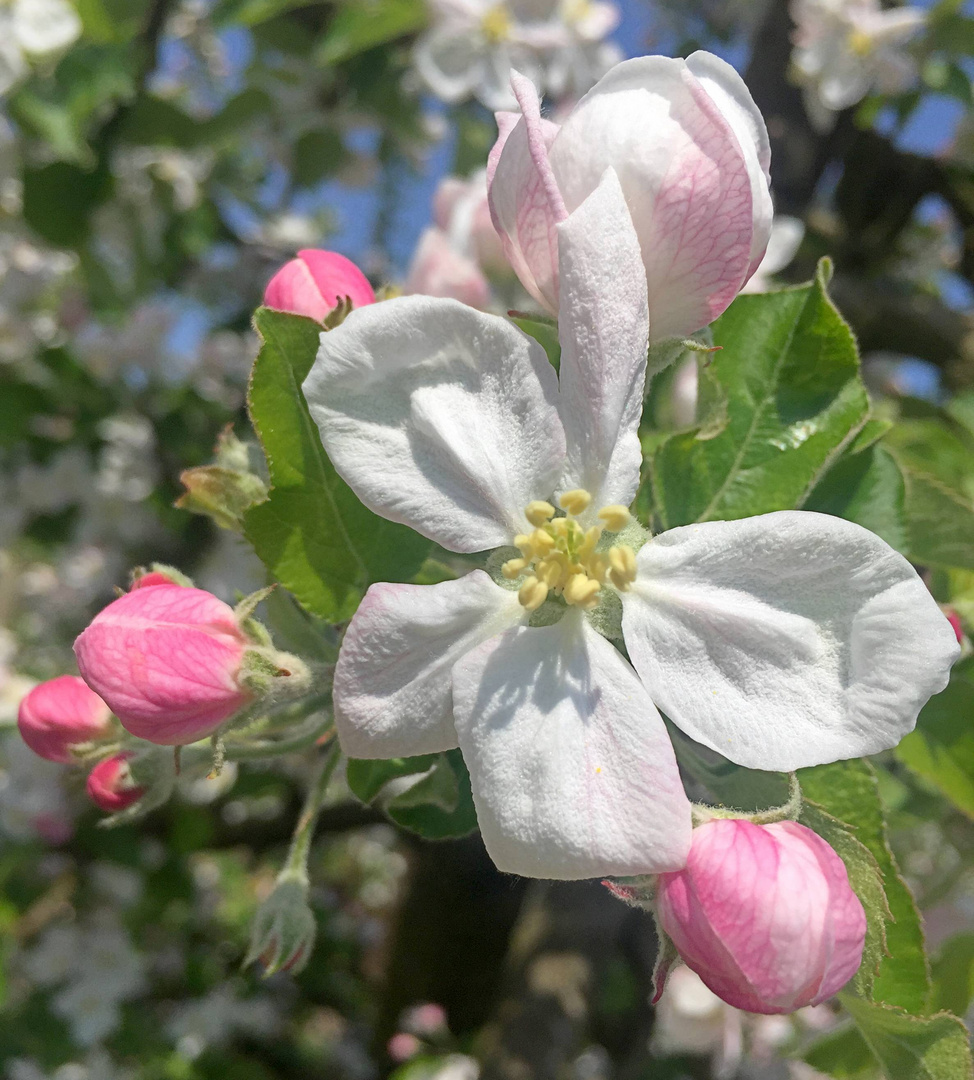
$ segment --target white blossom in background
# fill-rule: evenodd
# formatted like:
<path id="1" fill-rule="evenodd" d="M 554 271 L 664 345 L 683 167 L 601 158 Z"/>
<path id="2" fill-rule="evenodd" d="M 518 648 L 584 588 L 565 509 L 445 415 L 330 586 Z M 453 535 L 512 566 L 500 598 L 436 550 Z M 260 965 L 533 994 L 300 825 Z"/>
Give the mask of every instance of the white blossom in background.
<path id="1" fill-rule="evenodd" d="M 474 96 L 491 110 L 514 108 L 514 98 L 509 84 L 512 67 L 530 78 L 542 90 L 558 97 L 584 94 L 622 55 L 606 38 L 617 26 L 620 15 L 615 3 L 592 0 L 430 0 L 432 27 L 416 42 L 415 61 L 418 72 L 435 95 L 452 104 Z"/>
<path id="2" fill-rule="evenodd" d="M 165 1025 L 166 1035 L 174 1041 L 181 1055 L 193 1060 L 209 1047 L 225 1045 L 236 1033 L 245 1033 L 249 1038 L 271 1037 L 280 1029 L 281 1015 L 270 995 L 241 996 L 242 984 L 239 980 L 230 980 L 216 986 L 204 996 L 178 1002 Z"/>
<path id="3" fill-rule="evenodd" d="M 754 274 L 744 286 L 741 291 L 745 293 L 763 293 L 775 288 L 774 276 L 789 265 L 795 257 L 800 247 L 805 234 L 805 225 L 801 219 L 786 215 L 775 215 L 765 255 Z"/>
<path id="4" fill-rule="evenodd" d="M 504 254 L 500 239 L 491 221 L 487 195 L 486 170 L 481 170 L 467 178 L 447 177 L 442 180 L 434 197 L 433 210 L 434 223 L 421 236 L 403 287 L 404 295 L 423 295 L 456 299 L 473 307 L 486 310 L 491 298 L 490 274 L 511 276 L 512 272 Z"/>
<path id="5" fill-rule="evenodd" d="M 82 23 L 74 7 L 66 0 L 15 0 L 0 7 L 0 94 L 4 94 L 29 73 L 29 60 L 42 58 L 67 48 L 81 35 Z"/>
<path id="6" fill-rule="evenodd" d="M 792 0 L 790 11 L 797 28 L 793 38 L 792 66 L 795 78 L 805 89 L 805 100 L 809 118 L 823 130 L 828 130 L 833 120 L 833 114 L 856 104 L 873 90 L 890 95 L 907 88 L 916 75 L 916 64 L 905 48 L 906 43 L 925 25 L 926 13 L 918 7 L 900 7 L 884 10 L 878 0 Z"/>
<path id="7" fill-rule="evenodd" d="M 40 839 L 52 844 L 65 843 L 73 834 L 76 812 L 61 786 L 64 773 L 63 768 L 39 757 L 30 750 L 14 730 L 0 740 L 0 833 L 19 841 Z M 21 680 L 20 689 L 25 692 L 30 687 Z M 20 694 L 17 703 L 3 701 L 5 708 L 11 703 L 15 711 Z M 4 677 L 0 672 L 0 684 Z"/>

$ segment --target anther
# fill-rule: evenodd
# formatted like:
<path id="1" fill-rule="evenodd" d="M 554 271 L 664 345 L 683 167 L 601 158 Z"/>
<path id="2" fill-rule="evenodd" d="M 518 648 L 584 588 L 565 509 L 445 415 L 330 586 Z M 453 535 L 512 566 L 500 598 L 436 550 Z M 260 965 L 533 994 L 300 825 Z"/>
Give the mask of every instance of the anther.
<path id="1" fill-rule="evenodd" d="M 539 555 L 544 556 L 554 548 L 555 544 L 555 540 L 550 534 L 541 528 L 537 528 L 530 536 L 529 541 L 535 553 Z"/>
<path id="2" fill-rule="evenodd" d="M 501 571 L 504 577 L 510 580 L 515 580 L 528 565 L 528 561 L 525 557 L 518 559 L 513 559 L 506 562 L 502 565 Z"/>
<path id="3" fill-rule="evenodd" d="M 604 507 L 598 511 L 598 518 L 604 522 L 606 530 L 610 532 L 618 532 L 631 522 L 631 514 L 627 508 L 619 504 L 613 504 Z"/>
<path id="4" fill-rule="evenodd" d="M 636 578 L 637 574 L 636 556 L 631 547 L 624 545 L 615 545 L 608 551 L 610 568 L 609 578 L 619 591 L 626 591 Z"/>
<path id="5" fill-rule="evenodd" d="M 577 557 L 581 560 L 587 560 L 594 552 L 601 535 L 602 530 L 596 526 L 587 529 L 584 535 L 584 539 L 577 552 Z"/>
<path id="6" fill-rule="evenodd" d="M 550 589 L 557 586 L 562 576 L 563 570 L 557 561 L 553 560 L 538 563 L 535 571 L 538 578 Z"/>
<path id="7" fill-rule="evenodd" d="M 568 513 L 574 515 L 581 514 L 590 505 L 592 496 L 589 492 L 583 489 L 573 489 L 561 495 L 559 501 L 562 508 Z"/>
<path id="8" fill-rule="evenodd" d="M 548 592 L 548 586 L 532 575 L 525 580 L 518 593 L 518 599 L 522 606 L 529 611 L 534 611 L 544 603 Z"/>
<path id="9" fill-rule="evenodd" d="M 540 527 L 549 521 L 553 516 L 555 512 L 555 508 L 548 502 L 541 500 L 535 500 L 528 504 L 525 510 L 525 515 L 528 521 L 535 527 Z"/>
<path id="10" fill-rule="evenodd" d="M 567 604 L 588 608 L 595 606 L 597 595 L 600 589 L 599 583 L 589 578 L 584 573 L 571 576 L 564 589 L 564 597 Z"/>

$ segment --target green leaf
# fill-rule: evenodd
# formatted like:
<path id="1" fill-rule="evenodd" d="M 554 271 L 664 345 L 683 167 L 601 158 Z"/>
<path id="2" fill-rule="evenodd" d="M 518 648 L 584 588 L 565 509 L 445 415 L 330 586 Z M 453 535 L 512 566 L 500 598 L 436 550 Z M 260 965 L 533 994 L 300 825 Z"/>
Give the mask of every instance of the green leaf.
<path id="1" fill-rule="evenodd" d="M 886 1075 L 897 1080 L 970 1080 L 973 1069 L 968 1030 L 957 1017 L 944 1013 L 924 1018 L 913 1016 L 893 1007 L 876 1002 L 869 1002 L 848 993 L 841 993 L 839 998 L 855 1020 L 865 1040 L 881 1064 Z"/>
<path id="2" fill-rule="evenodd" d="M 901 876 L 888 842 L 884 815 L 874 771 L 867 761 L 856 759 L 800 770 L 798 774 L 803 795 L 850 828 L 875 859 L 881 873 L 889 909 L 894 920 L 886 925 L 886 942 L 889 955 L 883 957 L 871 989 L 873 999 L 920 1014 L 926 1012 L 930 991 L 930 979 L 919 916 L 913 898 Z"/>
<path id="3" fill-rule="evenodd" d="M 656 450 L 649 463 L 651 502 L 661 529 L 699 521 L 734 518 L 802 506 L 806 497 L 845 444 L 856 434 L 868 415 L 868 399 L 859 375 L 858 352 L 851 332 L 826 293 L 829 265 L 823 260 L 813 283 L 772 293 L 740 296 L 713 326 L 713 341 L 719 348 L 706 370 L 713 389 L 701 382 L 701 395 L 724 394 L 727 408 L 719 423 L 671 435 Z M 702 398 L 702 416 L 711 412 Z"/>
<path id="4" fill-rule="evenodd" d="M 938 959 L 933 963 L 934 995 L 933 1008 L 951 1012 L 958 1016 L 964 1016 L 974 1000 L 974 932 L 966 932 L 952 936 L 942 945 Z"/>
<path id="5" fill-rule="evenodd" d="M 293 9 L 308 6 L 308 0 L 220 0 L 213 12 L 213 20 L 216 26 L 223 27 L 231 25 L 254 26 L 283 14 Z"/>
<path id="6" fill-rule="evenodd" d="M 974 702 L 974 657 L 969 657 L 955 665 L 947 689 L 930 699 L 919 715 L 916 729 L 902 740 L 895 750 L 897 759 L 920 776 L 932 783 L 955 807 L 974 819 Z"/>
<path id="7" fill-rule="evenodd" d="M 338 476 L 326 455 L 300 388 L 314 360 L 322 327 L 311 319 L 263 308 L 255 315 L 255 325 L 263 341 L 253 372 L 248 398 L 251 417 L 266 454 L 272 486 L 269 499 L 244 514 L 244 532 L 269 571 L 312 613 L 336 623 L 351 617 L 366 587 L 373 581 L 405 581 L 420 571 L 431 544 L 405 527 L 380 518 L 366 509 Z"/>
<path id="8" fill-rule="evenodd" d="M 329 65 L 347 60 L 365 51 L 391 42 L 403 36 L 417 32 L 426 25 L 428 14 L 424 0 L 352 0 L 343 5 L 332 20 L 316 57 L 319 63 Z"/>
<path id="9" fill-rule="evenodd" d="M 559 368 L 561 351 L 557 323 L 542 316 L 528 315 L 517 313 L 511 315 L 512 320 L 518 327 L 541 345 L 544 349 L 550 362 L 557 372 Z"/>
<path id="10" fill-rule="evenodd" d="M 478 828 L 468 773 L 458 749 L 443 754 L 375 761 L 349 760 L 346 773 L 347 781 L 352 792 L 364 802 L 373 802 L 391 781 L 419 775 L 418 781 L 384 803 L 384 810 L 395 823 L 429 839 L 444 839 L 467 835 Z"/>
<path id="11" fill-rule="evenodd" d="M 962 495 L 951 490 L 936 478 L 909 469 L 881 443 L 844 457 L 828 473 L 810 495 L 805 508 L 844 517 L 873 531 L 914 562 L 933 567 L 974 569 L 974 505 Z"/>
<path id="12" fill-rule="evenodd" d="M 857 1026 L 850 1023 L 830 1032 L 818 1039 L 801 1053 L 801 1058 L 815 1069 L 839 1080 L 870 1080 L 878 1074 L 878 1066 L 875 1058 Z"/>

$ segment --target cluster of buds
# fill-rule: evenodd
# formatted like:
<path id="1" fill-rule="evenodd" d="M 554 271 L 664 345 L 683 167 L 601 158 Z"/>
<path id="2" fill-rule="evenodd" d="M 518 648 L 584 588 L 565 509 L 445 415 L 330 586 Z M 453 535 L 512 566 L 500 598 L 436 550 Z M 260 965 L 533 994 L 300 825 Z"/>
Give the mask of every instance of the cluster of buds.
<path id="1" fill-rule="evenodd" d="M 263 592 L 246 599 L 234 609 L 170 568 L 158 568 L 137 574 L 131 588 L 101 611 L 76 641 L 75 652 L 81 676 L 64 675 L 31 689 L 19 706 L 18 725 L 24 741 L 36 754 L 53 761 L 91 766 L 86 793 L 99 808 L 115 814 L 138 803 L 155 787 L 167 795 L 172 786 L 172 767 L 161 769 L 157 747 L 180 747 L 219 733 L 224 727 L 250 716 L 255 706 L 265 707 L 306 688 L 309 676 L 301 659 L 274 649 L 267 631 L 251 616 Z"/>

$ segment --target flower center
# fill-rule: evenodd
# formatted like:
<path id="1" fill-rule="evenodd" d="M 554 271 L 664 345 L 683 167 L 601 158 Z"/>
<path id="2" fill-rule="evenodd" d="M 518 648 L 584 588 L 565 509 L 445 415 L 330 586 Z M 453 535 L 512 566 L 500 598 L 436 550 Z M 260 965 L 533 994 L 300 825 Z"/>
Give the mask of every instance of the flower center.
<path id="1" fill-rule="evenodd" d="M 860 29 L 854 29 L 849 32 L 848 43 L 850 50 L 857 56 L 862 57 L 866 57 L 870 55 L 874 48 L 874 40 L 872 36 Z"/>
<path id="2" fill-rule="evenodd" d="M 504 3 L 497 3 L 483 15 L 481 23 L 481 31 L 489 43 L 498 44 L 504 41 L 510 36 L 512 21 L 509 13 Z"/>
<path id="3" fill-rule="evenodd" d="M 620 591 L 626 591 L 636 578 L 636 559 L 634 550 L 627 545 L 616 545 L 597 551 L 603 532 L 617 533 L 630 522 L 629 510 L 619 504 L 603 507 L 597 515 L 602 524 L 585 529 L 575 518 L 591 505 L 591 494 L 580 488 L 562 494 L 559 501 L 565 516 L 556 516 L 556 508 L 546 501 L 534 501 L 525 508 L 525 515 L 534 528 L 531 533 L 515 536 L 514 543 L 523 556 L 504 563 L 501 573 L 511 581 L 527 573 L 518 593 L 519 601 L 529 612 L 538 609 L 551 593 L 562 596 L 567 604 L 591 610 L 597 606 L 602 585 L 610 584 Z"/>

